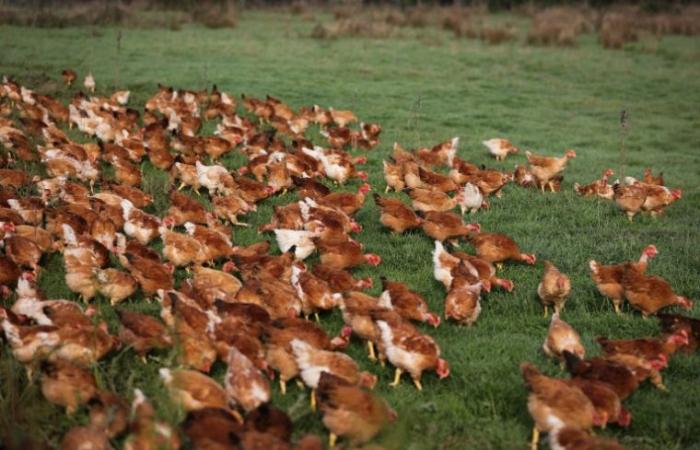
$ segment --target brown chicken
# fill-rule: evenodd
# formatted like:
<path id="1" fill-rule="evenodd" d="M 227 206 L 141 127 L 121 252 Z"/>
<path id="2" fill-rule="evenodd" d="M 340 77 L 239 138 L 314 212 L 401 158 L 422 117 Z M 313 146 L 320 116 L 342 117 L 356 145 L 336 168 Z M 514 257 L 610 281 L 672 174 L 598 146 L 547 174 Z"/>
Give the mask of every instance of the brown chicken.
<path id="1" fill-rule="evenodd" d="M 66 86 L 69 87 L 74 83 L 77 78 L 77 73 L 74 71 L 70 69 L 66 69 L 61 72 L 63 73 L 62 74 L 63 80 Z"/>
<path id="2" fill-rule="evenodd" d="M 621 363 L 601 358 L 593 358 L 586 360 L 582 360 L 577 356 L 565 350 L 563 353 L 565 358 L 567 371 L 571 374 L 572 378 L 578 377 L 593 380 L 597 380 L 607 384 L 619 396 L 620 400 L 624 400 L 632 394 L 638 388 L 639 382 L 634 373 Z"/>
<path id="3" fill-rule="evenodd" d="M 444 302 L 445 318 L 454 320 L 457 324 L 470 326 L 474 324 L 478 318 L 481 312 L 480 295 L 482 287 L 481 281 L 477 281 L 472 272 L 473 268 L 468 262 L 463 261 L 453 270 L 453 279 Z"/>
<path id="4" fill-rule="evenodd" d="M 551 319 L 547 336 L 542 347 L 545 354 L 551 358 L 557 358 L 563 365 L 564 361 L 563 354 L 565 350 L 570 352 L 582 359 L 585 357 L 585 349 L 581 342 L 580 336 L 573 327 L 566 322 L 559 318 L 559 312 L 554 312 Z"/>
<path id="5" fill-rule="evenodd" d="M 315 238 L 314 243 L 320 254 L 320 259 L 321 263 L 335 269 L 341 270 L 355 267 L 364 264 L 375 266 L 381 264 L 381 257 L 375 254 L 370 253 L 364 254 L 362 244 L 351 239 L 339 242 L 325 242 Z"/>
<path id="6" fill-rule="evenodd" d="M 478 233 L 482 230 L 478 223 L 470 224 L 465 224 L 460 216 L 449 211 L 441 212 L 431 211 L 424 214 L 424 219 L 421 225 L 425 234 L 435 240 L 442 241 L 468 236 L 471 233 Z"/>
<path id="7" fill-rule="evenodd" d="M 670 355 L 671 356 L 681 347 L 688 344 L 688 335 L 685 330 L 681 330 L 662 339 L 648 338 L 620 340 L 612 340 L 602 337 L 595 338 L 605 355 L 621 354 L 631 354 L 642 358 L 649 362 L 652 368 L 659 371 L 667 367 Z"/>
<path id="8" fill-rule="evenodd" d="M 538 449 L 539 436 L 541 432 L 551 433 L 555 430 L 564 426 L 570 426 L 585 430 L 590 429 L 596 422 L 600 423 L 597 417 L 593 405 L 586 395 L 577 387 L 568 385 L 566 381 L 548 377 L 544 375 L 532 364 L 525 362 L 520 367 L 523 378 L 530 393 L 528 397 L 528 409 L 534 421 L 531 444 L 531 450 Z"/>
<path id="9" fill-rule="evenodd" d="M 622 284 L 622 280 L 625 270 L 626 264 L 620 264 L 603 266 L 594 260 L 590 260 L 589 264 L 591 271 L 591 275 L 599 292 L 604 296 L 610 298 L 613 303 L 616 313 L 620 314 L 620 308 L 624 299 L 624 290 Z M 659 253 L 654 245 L 648 245 L 643 251 L 638 262 L 634 264 L 634 268 L 641 273 L 645 272 L 649 261 L 655 257 Z"/>
<path id="10" fill-rule="evenodd" d="M 449 177 L 429 170 L 418 165 L 418 176 L 422 184 L 422 186 L 431 189 L 435 189 L 446 193 L 456 191 L 459 189 L 459 185 Z"/>
<path id="11" fill-rule="evenodd" d="M 197 371 L 192 370 L 160 368 L 159 375 L 168 389 L 173 401 L 181 405 L 186 412 L 209 407 L 214 408 L 228 408 L 228 394 L 224 388 L 211 378 Z"/>
<path id="12" fill-rule="evenodd" d="M 643 182 L 652 185 L 663 186 L 665 185 L 663 176 L 663 172 L 659 172 L 658 176 L 653 176 L 652 169 L 647 167 L 644 171 Z"/>
<path id="13" fill-rule="evenodd" d="M 173 285 L 173 274 L 174 266 L 170 265 L 164 265 L 159 262 L 136 254 L 129 253 L 125 256 L 120 254 L 119 257 L 121 265 L 129 270 L 132 275 L 138 282 L 142 290 L 146 296 L 153 296 L 161 289 L 172 289 Z"/>
<path id="14" fill-rule="evenodd" d="M 430 312 L 426 300 L 418 293 L 408 288 L 405 284 L 395 281 L 391 281 L 382 276 L 381 280 L 383 292 L 379 299 L 379 305 L 395 310 L 402 318 L 427 323 L 437 328 L 440 324 L 440 319 L 439 315 Z"/>
<path id="15" fill-rule="evenodd" d="M 590 196 L 597 196 L 606 199 L 611 200 L 614 194 L 612 186 L 608 184 L 608 178 L 614 174 L 613 169 L 606 169 L 603 173 L 601 179 L 593 181 L 593 182 L 582 186 L 578 183 L 574 183 L 574 190 L 577 194 L 585 197 Z"/>
<path id="16" fill-rule="evenodd" d="M 41 391 L 44 396 L 49 402 L 66 408 L 66 412 L 69 416 L 76 412 L 79 406 L 87 403 L 97 392 L 96 382 L 91 372 L 87 370 L 62 361 L 50 362 L 47 361 L 42 363 Z"/>
<path id="17" fill-rule="evenodd" d="M 97 288 L 98 292 L 109 300 L 110 304 L 114 305 L 130 297 L 138 288 L 138 284 L 135 278 L 128 273 L 114 268 L 108 268 L 106 269 L 96 269 L 95 276 L 97 283 Z"/>
<path id="18" fill-rule="evenodd" d="M 336 306 L 340 297 L 339 293 L 333 293 L 327 283 L 306 269 L 305 265 L 296 262 L 292 269 L 291 283 L 301 301 L 302 313 L 308 318 L 312 313 L 319 320 L 318 312 L 330 310 Z"/>
<path id="19" fill-rule="evenodd" d="M 397 192 L 402 191 L 406 186 L 404 180 L 403 164 L 392 164 L 384 159 L 383 164 L 383 168 L 384 178 L 387 185 L 385 189 L 385 193 L 389 192 L 390 188 Z"/>
<path id="20" fill-rule="evenodd" d="M 678 314 L 662 313 L 658 313 L 657 316 L 659 318 L 662 331 L 666 334 L 671 334 L 682 330 L 686 331 L 688 338 L 688 344 L 681 348 L 683 351 L 691 353 L 697 350 L 700 344 L 700 320 L 688 317 Z"/>
<path id="21" fill-rule="evenodd" d="M 530 165 L 529 169 L 535 178 L 543 193 L 547 185 L 553 193 L 554 189 L 552 179 L 564 170 L 569 159 L 576 158 L 576 153 L 572 150 L 566 150 L 564 156 L 558 158 L 554 157 L 547 157 L 535 155 L 526 150 L 526 156 Z"/>
<path id="22" fill-rule="evenodd" d="M 682 197 L 682 191 L 679 189 L 670 189 L 664 186 L 660 186 L 643 183 L 636 183 L 642 186 L 646 192 L 646 197 L 641 209 L 645 212 L 649 212 L 653 218 L 664 212 L 666 207 L 672 203 L 678 200 Z"/>
<path id="23" fill-rule="evenodd" d="M 434 370 L 440 379 L 448 377 L 450 373 L 449 365 L 446 360 L 440 358 L 440 349 L 436 342 L 428 335 L 421 334 L 411 327 L 402 326 L 402 321 L 399 317 L 399 323 L 393 323 L 383 320 L 377 320 L 376 324 L 380 333 L 380 340 L 387 359 L 396 367 L 395 376 L 391 386 L 396 387 L 400 382 L 400 376 L 404 371 L 409 373 L 417 389 L 422 391 L 421 376 L 424 370 Z"/>
<path id="24" fill-rule="evenodd" d="M 364 204 L 366 194 L 371 191 L 371 186 L 367 183 L 363 183 L 358 189 L 357 194 L 353 194 L 344 192 L 333 192 L 325 196 L 317 198 L 316 202 L 321 205 L 339 209 L 349 216 L 354 215 Z"/>
<path id="25" fill-rule="evenodd" d="M 172 340 L 166 328 L 159 320 L 152 316 L 126 310 L 116 310 L 119 316 L 120 324 L 118 335 L 119 340 L 126 346 L 131 346 L 136 353 L 145 361 L 145 357 L 147 353 L 154 349 L 166 349 L 172 347 Z"/>
<path id="26" fill-rule="evenodd" d="M 398 199 L 386 197 L 381 197 L 375 193 L 374 196 L 375 204 L 380 207 L 381 211 L 380 218 L 380 223 L 391 230 L 393 232 L 401 234 L 405 231 L 419 227 L 422 223 L 422 219 L 416 215 L 414 211 Z"/>
<path id="27" fill-rule="evenodd" d="M 499 233 L 479 233 L 469 235 L 468 238 L 475 249 L 477 256 L 491 263 L 499 263 L 508 260 L 519 261 L 531 265 L 535 264 L 536 258 L 535 254 L 521 253 L 518 245 L 509 236 Z"/>
<path id="28" fill-rule="evenodd" d="M 189 412 L 182 426 L 184 432 L 192 442 L 197 449 L 219 449 L 221 450 L 238 448 L 233 445 L 230 436 L 242 431 L 243 427 L 238 418 L 230 410 L 219 408 L 205 408 L 194 410 Z"/>
<path id="29" fill-rule="evenodd" d="M 569 277 L 561 272 L 549 261 L 544 261 L 544 271 L 542 280 L 538 286 L 537 292 L 544 307 L 544 317 L 547 316 L 548 305 L 552 305 L 555 313 L 559 313 L 563 309 L 567 299 L 571 291 L 571 283 Z"/>
<path id="30" fill-rule="evenodd" d="M 677 295 L 667 281 L 660 277 L 656 276 L 648 276 L 641 273 L 634 267 L 636 265 L 627 263 L 622 279 L 622 284 L 624 291 L 624 296 L 631 306 L 641 311 L 644 317 L 655 313 L 659 310 L 668 306 L 677 305 L 687 310 L 693 309 L 693 301 L 685 297 Z"/>
<path id="31" fill-rule="evenodd" d="M 210 217 L 204 206 L 196 200 L 173 189 L 169 196 L 170 202 L 170 206 L 163 221 L 169 218 L 174 226 L 180 226 L 187 222 L 191 222 L 197 224 L 206 224 Z"/>
<path id="32" fill-rule="evenodd" d="M 629 185 L 629 186 L 622 185 L 617 181 L 613 186 L 613 198 L 617 206 L 625 212 L 629 221 L 631 222 L 636 214 L 640 212 L 646 200 L 647 192 L 645 188 L 638 184 Z"/>
<path id="33" fill-rule="evenodd" d="M 113 438 L 121 434 L 127 428 L 129 415 L 130 412 L 128 403 L 115 393 L 103 390 L 98 392 L 88 403 L 90 411 L 90 425 L 98 429 L 103 430 L 109 438 Z"/>
<path id="34" fill-rule="evenodd" d="M 491 291 L 492 286 L 498 286 L 510 293 L 514 288 L 514 284 L 511 280 L 499 278 L 496 275 L 496 267 L 491 263 L 479 257 L 462 252 L 453 252 L 452 255 L 467 262 L 476 270 L 481 281 L 483 290 L 487 292 Z"/>
<path id="35" fill-rule="evenodd" d="M 603 382 L 595 380 L 583 378 L 572 378 L 564 381 L 569 385 L 579 388 L 590 400 L 600 421 L 597 425 L 605 427 L 606 423 L 616 423 L 621 426 L 626 427 L 631 423 L 631 413 L 623 407 L 620 399 L 613 389 Z"/>
<path id="36" fill-rule="evenodd" d="M 433 189 L 418 188 L 408 190 L 408 194 L 412 201 L 412 205 L 413 209 L 424 212 L 435 211 L 441 212 L 444 211 L 448 211 L 456 207 L 460 201 L 461 193 L 454 197 L 449 197 L 449 195 L 443 192 Z"/>
<path id="37" fill-rule="evenodd" d="M 323 423 L 330 432 L 329 441 L 329 447 L 334 448 L 338 437 L 346 438 L 353 444 L 361 444 L 373 438 L 387 423 L 395 420 L 397 415 L 382 399 L 327 372 L 320 374 L 316 395 L 319 409 L 323 416 Z"/>
<path id="38" fill-rule="evenodd" d="M 371 277 L 359 279 L 354 278 L 351 273 L 346 270 L 342 270 L 336 269 L 324 264 L 318 263 L 312 268 L 312 273 L 328 284 L 332 292 L 341 293 L 353 290 L 361 290 L 373 288 L 373 281 Z"/>

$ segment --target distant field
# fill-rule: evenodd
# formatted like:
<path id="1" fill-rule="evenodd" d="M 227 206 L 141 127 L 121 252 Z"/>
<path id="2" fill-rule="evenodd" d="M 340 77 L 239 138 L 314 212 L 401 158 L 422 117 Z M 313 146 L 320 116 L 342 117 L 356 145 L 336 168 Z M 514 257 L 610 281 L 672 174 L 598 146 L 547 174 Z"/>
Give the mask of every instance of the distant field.
<path id="1" fill-rule="evenodd" d="M 681 294 L 700 301 L 700 106 L 700 42 L 697 38 L 665 37 L 653 46 L 643 39 L 621 51 L 603 51 L 591 35 L 584 35 L 576 48 L 558 49 L 523 46 L 522 41 L 490 46 L 434 29 L 406 30 L 394 39 L 315 40 L 308 37 L 315 23 L 280 14 L 245 13 L 236 29 L 216 30 L 188 26 L 180 31 L 125 29 L 118 53 L 115 28 L 30 29 L 0 26 L 0 74 L 10 75 L 30 87 L 66 100 L 72 95 L 59 83 L 61 69 L 73 68 L 82 75 L 91 69 L 101 94 L 118 87 L 132 90 L 130 104 L 142 106 L 160 83 L 188 89 L 218 88 L 235 95 L 275 95 L 296 108 L 313 104 L 353 110 L 362 120 L 382 124 L 381 144 L 367 155 L 370 183 L 377 192 L 384 192 L 381 160 L 388 158 L 394 140 L 410 148 L 460 136 L 460 158 L 507 171 L 526 160 L 521 152 L 500 163 L 490 158 L 480 141 L 505 136 L 521 148 L 558 156 L 567 148 L 576 149 L 578 157 L 568 163 L 561 194 L 543 194 L 509 185 L 491 207 L 472 216 L 487 231 L 501 231 L 514 237 L 524 251 L 537 253 L 537 266 L 506 265 L 502 276 L 514 280 L 517 288 L 510 294 L 497 290 L 483 296 L 483 311 L 474 328 L 462 328 L 450 323 L 424 330 L 436 338 L 453 371 L 450 377 L 439 382 L 433 373 L 425 373 L 422 393 L 406 381 L 396 389 L 389 388 L 394 368 L 382 369 L 367 360 L 363 345 L 355 339 L 347 352 L 380 378 L 377 391 L 399 412 L 399 421 L 376 440 L 390 449 L 525 449 L 532 426 L 518 364 L 528 359 L 551 375 L 565 376 L 540 350 L 548 325 L 536 294 L 544 259 L 551 260 L 572 279 L 573 291 L 562 316 L 580 332 L 590 355 L 599 353 L 594 336 L 621 338 L 657 335 L 657 320 L 645 320 L 625 306 L 623 316 L 615 316 L 611 304 L 600 297 L 589 276 L 588 259 L 609 263 L 636 259 L 644 246 L 654 243 L 660 252 L 648 271 L 667 278 Z M 664 373 L 668 393 L 645 385 L 625 403 L 634 416 L 630 429 L 610 428 L 597 433 L 617 437 L 628 449 L 700 449 L 700 355 L 675 357 Z M 380 267 L 357 270 L 358 275 L 375 277 L 374 294 L 379 294 L 379 275 L 406 282 L 429 300 L 432 309 L 441 313 L 445 291 L 432 277 L 431 240 L 418 232 L 395 237 L 380 226 L 377 209 L 370 198 L 356 217 L 365 229 L 358 237 L 369 251 L 383 256 Z M 612 203 L 576 197 L 572 182 L 588 183 L 609 167 L 620 173 L 620 110 L 630 113 L 625 174 L 639 177 L 647 166 L 663 172 L 668 186 L 683 189 L 683 196 L 661 219 L 637 218 L 631 225 Z M 57 442 L 70 426 L 87 422 L 84 408 L 72 418 L 44 401 L 35 384 L 28 386 L 19 366 L 4 348 L 0 355 L 0 426 Z M 132 351 L 114 352 L 94 369 L 99 382 L 128 398 L 136 386 L 156 401 L 160 415 L 176 423 L 184 417 L 167 399 L 157 368 L 172 365 L 173 354 L 156 354 L 144 365 Z M 295 421 L 296 431 L 325 433 L 318 415 L 308 410 L 307 395 L 293 384 L 283 398 L 275 385 L 274 403 L 285 408 Z M 270 219 L 273 205 L 291 202 L 294 193 L 265 202 L 256 214 L 246 217 L 252 228 L 234 230 L 234 242 L 245 244 L 272 237 L 257 235 L 255 228 Z M 50 298 L 75 298 L 64 283 L 62 259 L 55 255 L 46 262 L 40 284 Z M 164 213 L 168 178 L 144 162 L 144 188 L 156 196 L 154 213 Z M 136 298 L 124 303 L 124 307 L 157 315 L 159 305 Z M 97 298 L 99 312 L 116 332 L 117 318 L 107 300 Z M 343 322 L 338 311 L 321 319 L 328 331 L 337 332 Z M 217 364 L 212 375 L 220 381 L 226 366 Z M 229 156 L 224 163 L 238 167 L 241 156 Z M 210 134 L 215 125 L 209 122 L 203 130 Z"/>

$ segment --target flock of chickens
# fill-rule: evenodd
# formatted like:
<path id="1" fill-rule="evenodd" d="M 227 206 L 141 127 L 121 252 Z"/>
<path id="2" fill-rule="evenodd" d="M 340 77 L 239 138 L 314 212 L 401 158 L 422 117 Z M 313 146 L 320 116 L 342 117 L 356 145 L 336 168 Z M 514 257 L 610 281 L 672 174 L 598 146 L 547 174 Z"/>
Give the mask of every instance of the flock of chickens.
<path id="1" fill-rule="evenodd" d="M 322 440 L 309 434 L 292 444 L 292 421 L 271 403 L 270 381 L 277 377 L 282 394 L 292 379 L 311 388 L 310 406 L 320 412 L 333 448 L 339 436 L 351 446 L 362 446 L 397 416 L 396 412 L 370 390 L 378 380 L 343 352 L 353 335 L 366 342 L 369 358 L 396 367 L 394 387 L 406 371 L 418 390 L 425 370 L 446 378 L 451 371 L 435 340 L 412 324 L 417 321 L 439 327 L 441 316 L 430 311 L 424 298 L 401 282 L 381 277 L 383 293 L 377 298 L 362 292 L 374 285 L 371 278 L 357 279 L 349 269 L 382 263 L 379 255 L 369 254 L 355 237 L 363 228 L 353 217 L 371 190 L 366 173 L 356 168 L 367 160 L 347 153 L 351 149 L 371 150 L 379 143 L 380 125 L 359 123 L 353 112 L 310 107 L 295 111 L 277 99 L 241 97 L 247 115 L 238 115 L 236 101 L 223 91 L 197 92 L 162 87 L 146 102 L 143 113 L 128 107 L 129 91 L 119 91 L 108 97 L 95 96 L 95 80 L 89 73 L 83 85 L 93 96 L 76 92 L 68 106 L 5 78 L 0 86 L 0 142 L 7 151 L 0 155 L 0 287 L 7 308 L 0 308 L 3 335 L 10 350 L 32 377 L 37 373 L 44 397 L 70 414 L 85 406 L 89 412 L 90 424 L 70 429 L 62 439 L 62 449 L 109 449 L 111 439 L 124 437 L 125 450 L 180 448 L 182 431 L 198 449 L 323 449 Z M 481 293 L 495 286 L 510 292 L 515 283 L 497 276 L 497 269 L 505 260 L 536 264 L 535 255 L 522 252 L 513 238 L 463 222 L 463 215 L 488 206 L 488 195 L 498 196 L 507 182 L 557 191 L 565 166 L 576 153 L 568 149 L 561 159 L 527 154 L 528 166 L 518 166 L 513 174 L 481 168 L 457 157 L 458 138 L 411 152 L 395 144 L 391 161 L 383 162 L 387 188 L 409 193 L 411 204 L 374 193 L 382 224 L 396 234 L 417 227 L 434 240 L 434 278 L 445 286 L 444 317 L 469 326 L 479 317 Z M 561 381 L 543 376 L 533 365 L 522 364 L 523 376 L 531 393 L 528 406 L 534 419 L 533 448 L 539 431 L 549 432 L 553 448 L 601 448 L 601 439 L 588 434 L 592 425 L 629 424 L 630 414 L 620 403 L 647 378 L 662 387 L 659 372 L 677 349 L 697 349 L 700 321 L 677 315 L 662 315 L 663 337 L 625 341 L 599 340 L 607 356 L 586 360 L 577 333 L 559 317 L 571 287 L 568 277 L 547 260 L 538 293 L 545 307 L 554 310 L 544 352 L 565 362 L 573 378 Z M 158 371 L 172 398 L 188 413 L 180 431 L 159 420 L 149 399 L 137 388 L 128 399 L 99 387 L 90 368 L 120 346 L 130 348 L 145 361 L 149 352 L 177 348 L 178 366 Z M 606 267 L 591 260 L 591 272 L 600 292 L 618 307 L 625 299 L 646 316 L 672 304 L 692 308 L 692 301 L 675 294 L 666 280 L 645 274 L 646 264 L 657 252 L 651 245 L 638 261 Z M 631 179 L 609 186 L 607 170 L 602 179 L 575 189 L 581 194 L 612 198 L 631 217 L 639 211 L 657 214 L 681 195 L 648 173 L 643 182 Z M 273 217 L 257 231 L 273 234 L 282 254 L 271 254 L 267 239 L 245 247 L 232 243 L 232 225 L 247 226 L 241 219 L 265 199 L 291 190 L 298 194 L 298 200 L 274 208 Z M 86 303 L 47 298 L 36 285 L 45 253 L 62 253 L 67 287 Z M 145 161 L 170 175 L 169 208 L 163 218 L 147 213 L 154 199 L 142 190 L 141 164 Z M 160 319 L 117 306 L 140 291 L 160 304 Z M 121 324 L 113 335 L 89 301 L 99 295 L 114 305 Z M 346 324 L 337 336 L 329 336 L 318 324 L 320 313 L 338 308 Z M 483 142 L 498 160 L 519 150 L 502 138 Z M 233 172 L 216 161 L 234 150 L 248 161 Z M 355 178 L 363 182 L 356 193 L 331 191 L 320 179 L 341 185 Z M 310 125 L 319 126 L 327 147 L 316 146 L 304 136 Z M 207 374 L 218 359 L 228 366 L 222 385 Z M 70 138 L 66 125 L 93 139 L 81 144 Z M 454 250 L 460 238 L 470 241 L 476 255 Z M 215 135 L 200 135 L 203 121 L 216 121 Z M 69 88 L 77 79 L 77 73 L 66 69 L 62 77 Z M 174 270 L 183 270 L 186 276 L 176 290 Z M 320 260 L 310 268 L 302 261 L 317 252 Z M 187 186 L 195 195 L 180 192 Z"/>

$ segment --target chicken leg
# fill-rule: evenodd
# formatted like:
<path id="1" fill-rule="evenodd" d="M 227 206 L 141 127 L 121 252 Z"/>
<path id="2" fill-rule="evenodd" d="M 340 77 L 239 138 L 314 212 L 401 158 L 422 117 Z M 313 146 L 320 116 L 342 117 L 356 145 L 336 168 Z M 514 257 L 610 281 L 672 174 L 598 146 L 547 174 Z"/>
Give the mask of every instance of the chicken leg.
<path id="1" fill-rule="evenodd" d="M 538 446 L 540 433 L 537 427 L 533 426 L 531 442 L 531 447 L 530 445 L 531 450 L 537 450 Z"/>
<path id="2" fill-rule="evenodd" d="M 414 384 L 419 391 L 422 391 L 422 385 L 419 379 L 415 378 L 412 379 Z"/>
<path id="3" fill-rule="evenodd" d="M 367 342 L 368 352 L 368 356 L 370 360 L 375 361 L 377 358 L 375 353 L 374 346 L 372 341 L 368 340 Z"/>
<path id="4" fill-rule="evenodd" d="M 548 317 L 548 306 L 546 305 L 544 305 L 544 313 L 543 317 L 546 318 Z"/>
<path id="5" fill-rule="evenodd" d="M 315 412 L 317 408 L 316 401 L 316 390 L 314 389 L 312 389 L 310 395 L 310 406 L 311 410 Z"/>
<path id="6" fill-rule="evenodd" d="M 390 384 L 391 387 L 397 387 L 400 383 L 400 378 L 402 374 L 403 373 L 401 369 L 397 368 L 396 367 L 395 376 L 393 382 L 391 383 Z"/>
<path id="7" fill-rule="evenodd" d="M 286 381 L 281 378 L 280 378 L 279 382 L 280 388 L 282 395 L 286 395 Z"/>
<path id="8" fill-rule="evenodd" d="M 329 436 L 329 448 L 334 449 L 337 441 L 337 435 L 333 434 L 335 433 L 330 433 Z"/>

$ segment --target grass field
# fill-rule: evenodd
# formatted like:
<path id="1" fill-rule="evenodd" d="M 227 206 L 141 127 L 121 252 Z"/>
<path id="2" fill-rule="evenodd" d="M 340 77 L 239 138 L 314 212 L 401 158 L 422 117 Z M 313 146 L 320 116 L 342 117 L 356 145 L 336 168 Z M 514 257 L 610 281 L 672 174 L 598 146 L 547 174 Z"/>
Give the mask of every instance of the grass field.
<path id="1" fill-rule="evenodd" d="M 526 160 L 521 153 L 500 163 L 490 159 L 480 141 L 493 137 L 507 137 L 520 147 L 547 154 L 561 154 L 565 148 L 574 148 L 579 156 L 568 164 L 561 194 L 543 194 L 508 185 L 502 198 L 492 200 L 490 209 L 474 215 L 484 230 L 504 232 L 514 237 L 524 251 L 537 253 L 538 261 L 549 259 L 572 278 L 573 290 L 563 315 L 581 334 L 590 356 L 599 353 L 593 337 L 603 335 L 618 338 L 657 335 L 656 319 L 645 320 L 625 306 L 624 315 L 616 317 L 610 303 L 602 299 L 590 279 L 587 261 L 616 262 L 637 258 L 644 245 L 655 243 L 660 252 L 648 271 L 667 278 L 680 294 L 700 300 L 700 254 L 697 250 L 700 226 L 700 48 L 698 38 L 666 37 L 659 42 L 644 39 L 622 51 L 602 51 L 592 35 L 584 35 L 575 49 L 528 48 L 519 42 L 490 47 L 474 40 L 457 40 L 445 32 L 431 29 L 404 31 L 398 38 L 383 40 L 354 38 L 321 42 L 307 37 L 314 24 L 279 14 L 247 13 L 234 30 L 125 30 L 117 52 L 117 28 L 34 29 L 0 27 L 0 73 L 11 75 L 26 85 L 66 100 L 70 96 L 58 82 L 62 68 L 93 72 L 102 94 L 116 86 L 132 90 L 131 104 L 142 105 L 160 83 L 194 90 L 216 85 L 227 92 L 257 96 L 276 95 L 294 107 L 313 104 L 353 110 L 362 120 L 382 124 L 381 145 L 368 154 L 369 179 L 376 191 L 384 191 L 381 163 L 390 153 L 394 140 L 410 148 L 460 136 L 459 157 L 507 171 Z M 348 352 L 381 378 L 377 390 L 399 412 L 400 420 L 376 440 L 390 449 L 525 449 L 532 426 L 518 364 L 528 359 L 552 375 L 565 376 L 554 363 L 547 361 L 540 348 L 548 326 L 535 292 L 543 269 L 540 262 L 534 267 L 507 264 L 502 276 L 516 281 L 512 294 L 497 291 L 484 295 L 482 314 L 474 328 L 462 328 L 449 323 L 426 331 L 437 339 L 453 373 L 440 382 L 432 372 L 424 377 L 424 391 L 418 392 L 407 381 L 395 390 L 387 386 L 394 372 L 369 363 L 359 342 L 354 340 Z M 663 449 L 700 448 L 700 355 L 675 357 L 664 374 L 668 393 L 645 385 L 625 403 L 634 416 L 629 430 L 607 429 L 599 434 L 615 436 L 629 449 Z M 643 217 L 630 224 L 612 203 L 576 197 L 571 183 L 591 181 L 606 167 L 621 171 L 619 113 L 624 108 L 630 113 L 625 174 L 639 177 L 646 166 L 663 171 L 668 185 L 683 189 L 683 198 L 658 220 Z M 383 256 L 380 267 L 358 270 L 359 275 L 385 276 L 405 282 L 428 298 L 432 309 L 441 313 L 444 290 L 432 277 L 431 240 L 419 232 L 392 236 L 378 223 L 378 211 L 370 198 L 357 217 L 365 230 L 359 237 L 369 251 Z M 84 410 L 71 417 L 44 401 L 35 384 L 29 386 L 21 368 L 4 349 L 0 363 L 0 426 L 57 443 L 69 426 L 87 422 Z M 157 403 L 160 414 L 174 422 L 183 418 L 168 400 L 156 372 L 173 361 L 173 354 L 156 354 L 144 366 L 131 350 L 114 353 L 94 368 L 100 384 L 130 398 L 133 387 L 140 387 Z M 325 432 L 318 416 L 308 409 L 306 394 L 293 385 L 284 398 L 275 387 L 274 402 L 286 408 L 294 420 L 297 432 Z M 63 265 L 58 255 L 47 259 L 41 285 L 52 298 L 74 298 L 63 282 Z M 144 188 L 157 196 L 155 212 L 163 213 L 167 178 L 144 162 Z M 269 220 L 272 205 L 291 202 L 293 193 L 266 202 L 248 221 L 256 226 Z M 125 303 L 127 308 L 158 314 L 159 307 L 138 297 Z M 261 239 L 253 228 L 234 230 L 234 242 L 244 244 Z M 100 313 L 116 331 L 116 316 L 106 300 L 97 298 Z M 337 332 L 342 322 L 337 311 L 321 320 L 329 331 Z M 226 367 L 217 364 L 213 376 L 220 380 Z M 240 163 L 240 157 L 229 157 L 227 163 Z"/>

